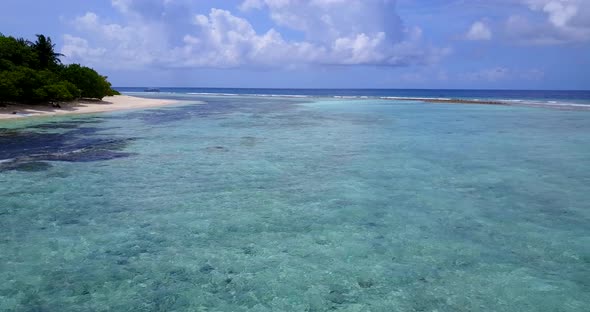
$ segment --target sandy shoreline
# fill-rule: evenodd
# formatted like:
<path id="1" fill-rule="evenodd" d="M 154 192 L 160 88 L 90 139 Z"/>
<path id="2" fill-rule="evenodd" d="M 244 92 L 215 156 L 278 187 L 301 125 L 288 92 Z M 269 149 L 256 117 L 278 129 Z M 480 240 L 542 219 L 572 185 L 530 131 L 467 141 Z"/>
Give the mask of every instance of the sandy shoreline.
<path id="1" fill-rule="evenodd" d="M 181 101 L 162 99 L 154 99 L 142 98 L 124 95 L 106 97 L 101 101 L 86 101 L 82 100 L 76 102 L 60 104 L 62 108 L 55 108 L 48 104 L 32 105 L 8 105 L 5 107 L 0 107 L 0 120 L 31 117 L 52 116 L 74 114 L 81 114 L 96 113 L 123 110 L 147 108 L 177 104 Z"/>

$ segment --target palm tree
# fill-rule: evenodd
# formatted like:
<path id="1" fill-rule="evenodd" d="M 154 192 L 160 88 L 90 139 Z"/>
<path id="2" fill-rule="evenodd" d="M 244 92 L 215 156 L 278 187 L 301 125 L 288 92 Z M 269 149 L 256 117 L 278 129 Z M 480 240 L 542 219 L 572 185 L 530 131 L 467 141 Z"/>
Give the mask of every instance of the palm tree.
<path id="1" fill-rule="evenodd" d="M 25 38 L 19 37 L 20 38 L 15 38 L 17 43 L 22 46 L 24 47 L 28 47 L 33 45 L 33 43 Z"/>
<path id="2" fill-rule="evenodd" d="M 40 34 L 36 34 L 37 38 L 36 42 L 32 45 L 38 56 L 39 60 L 39 64 L 42 68 L 46 68 L 52 65 L 56 65 L 61 64 L 60 56 L 63 56 L 63 54 L 57 53 L 54 50 L 55 44 L 53 44 L 50 37 L 46 37 Z"/>

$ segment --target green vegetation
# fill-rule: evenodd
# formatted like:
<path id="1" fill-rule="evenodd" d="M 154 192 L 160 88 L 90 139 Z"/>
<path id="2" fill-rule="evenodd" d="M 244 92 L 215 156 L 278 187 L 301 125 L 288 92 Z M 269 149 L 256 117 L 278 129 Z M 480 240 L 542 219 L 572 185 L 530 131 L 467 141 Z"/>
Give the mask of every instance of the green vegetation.
<path id="1" fill-rule="evenodd" d="M 59 58 L 62 54 L 56 53 L 51 38 L 36 34 L 36 41 L 32 42 L 22 38 L 7 37 L 0 33 L 0 103 L 35 103 L 69 101 L 80 98 L 90 98 L 101 99 L 105 96 L 118 95 L 117 91 L 112 89 L 106 77 L 99 74 L 93 69 L 77 64 L 63 65 Z"/>

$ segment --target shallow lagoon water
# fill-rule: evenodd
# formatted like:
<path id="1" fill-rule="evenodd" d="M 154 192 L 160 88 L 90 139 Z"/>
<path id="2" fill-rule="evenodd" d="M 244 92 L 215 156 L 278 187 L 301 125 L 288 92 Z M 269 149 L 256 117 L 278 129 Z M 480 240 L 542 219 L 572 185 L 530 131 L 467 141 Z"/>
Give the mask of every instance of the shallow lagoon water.
<path id="1" fill-rule="evenodd" d="M 590 170 L 590 112 L 502 106 L 422 104 L 376 100 L 346 100 L 185 96 L 208 104 L 184 105 L 150 110 L 5 123 L 0 135 L 3 159 L 0 165 L 0 286 L 0 311 L 586 311 L 590 300 Z"/>

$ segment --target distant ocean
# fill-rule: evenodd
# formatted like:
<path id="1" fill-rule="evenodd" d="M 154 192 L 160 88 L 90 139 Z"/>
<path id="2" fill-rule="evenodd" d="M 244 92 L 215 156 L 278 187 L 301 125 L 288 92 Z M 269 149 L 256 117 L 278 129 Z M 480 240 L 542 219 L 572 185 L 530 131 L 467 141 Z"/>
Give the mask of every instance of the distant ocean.
<path id="1" fill-rule="evenodd" d="M 319 97 L 350 98 L 380 98 L 384 99 L 393 98 L 399 99 L 408 98 L 424 98 L 441 99 L 484 100 L 502 101 L 515 105 L 532 105 L 564 107 L 590 106 L 590 90 L 573 90 L 569 91 L 561 90 L 470 90 L 448 89 L 303 89 L 259 88 L 173 88 L 165 87 L 159 88 L 160 92 L 200 95 L 215 95 L 220 96 L 237 95 L 260 96 Z M 147 88 L 127 87 L 115 88 L 123 92 L 142 92 Z"/>
<path id="2" fill-rule="evenodd" d="M 166 107 L 85 115 L 0 121 L 0 311 L 228 311 L 235 312 L 310 311 L 587 312 L 590 300 L 590 112 L 589 91 L 372 90 L 228 89 L 161 88 L 159 93 L 143 92 L 144 88 L 117 88 L 134 96 L 184 100 Z M 498 100 L 512 105 L 463 105 L 407 100 L 423 98 Z"/>

